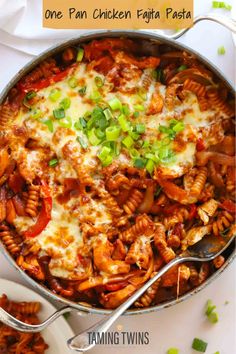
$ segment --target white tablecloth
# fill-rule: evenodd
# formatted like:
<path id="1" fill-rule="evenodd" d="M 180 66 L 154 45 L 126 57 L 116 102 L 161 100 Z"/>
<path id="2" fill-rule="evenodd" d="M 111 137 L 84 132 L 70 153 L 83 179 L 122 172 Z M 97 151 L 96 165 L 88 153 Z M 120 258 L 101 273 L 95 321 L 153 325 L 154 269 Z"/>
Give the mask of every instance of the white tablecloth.
<path id="1" fill-rule="evenodd" d="M 122 325 L 122 331 L 148 331 L 150 342 L 147 346 L 111 347 L 98 347 L 92 350 L 91 353 L 104 354 L 128 354 L 133 353 L 140 354 L 144 352 L 148 354 L 165 354 L 168 347 L 175 346 L 179 348 L 181 354 L 192 354 L 197 352 L 191 350 L 191 342 L 194 337 L 198 337 L 208 342 L 207 354 L 212 354 L 219 350 L 221 354 L 231 354 L 236 353 L 235 328 L 236 311 L 235 298 L 236 292 L 234 270 L 235 272 L 235 264 L 233 264 L 214 282 L 206 289 L 185 302 L 158 312 L 139 316 L 123 317 L 114 325 L 113 330 L 117 330 L 117 325 Z M 235 83 L 235 50 L 230 32 L 216 24 L 208 22 L 198 24 L 179 41 L 190 46 L 206 57 L 218 67 L 231 82 Z M 0 44 L 0 91 L 12 76 L 26 63 L 30 60 L 32 56 Z M 90 315 L 82 317 L 75 314 L 70 316 L 69 321 L 75 332 L 79 332 L 97 321 L 101 316 Z M 0 277 L 16 281 L 23 284 L 27 284 L 10 265 L 0 253 Z M 215 325 L 209 324 L 204 315 L 204 307 L 207 299 L 212 299 L 219 313 L 219 322 Z M 195 14 L 209 12 L 211 5 L 211 0 L 195 0 Z M 217 52 L 217 47 L 224 45 L 227 54 L 219 56 Z"/>

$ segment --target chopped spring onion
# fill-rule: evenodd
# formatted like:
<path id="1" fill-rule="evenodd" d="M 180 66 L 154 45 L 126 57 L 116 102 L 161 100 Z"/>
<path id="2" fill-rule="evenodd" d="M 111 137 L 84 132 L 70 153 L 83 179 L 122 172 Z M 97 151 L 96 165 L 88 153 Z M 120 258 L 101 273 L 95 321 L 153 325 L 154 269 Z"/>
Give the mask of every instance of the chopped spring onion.
<path id="1" fill-rule="evenodd" d="M 145 125 L 143 124 L 137 124 L 135 128 L 137 133 L 142 134 L 144 133 L 146 129 L 145 130 Z"/>
<path id="2" fill-rule="evenodd" d="M 50 91 L 49 98 L 52 102 L 56 102 L 61 96 L 61 91 L 58 89 L 53 89 Z"/>
<path id="3" fill-rule="evenodd" d="M 180 72 L 187 69 L 187 66 L 185 65 L 181 65 L 177 70 L 177 72 Z"/>
<path id="4" fill-rule="evenodd" d="M 146 170 L 150 173 L 148 174 L 152 175 L 155 165 L 153 161 L 154 160 L 149 159 L 146 164 Z"/>
<path id="5" fill-rule="evenodd" d="M 211 300 L 208 300 L 206 305 L 206 309 L 205 314 L 210 322 L 214 324 L 215 323 L 217 323 L 219 318 L 218 319 L 218 314 L 215 310 L 216 308 L 215 304 L 214 306 Z"/>
<path id="6" fill-rule="evenodd" d="M 87 142 L 83 140 L 80 136 L 77 136 L 77 139 L 76 139 L 80 144 L 83 149 L 86 149 L 88 146 Z"/>
<path id="7" fill-rule="evenodd" d="M 110 109 L 108 108 L 107 108 L 103 110 L 103 112 L 107 120 L 109 120 L 113 118 L 113 115 Z"/>
<path id="8" fill-rule="evenodd" d="M 95 133 L 98 138 L 102 140 L 105 136 L 106 135 L 104 131 L 99 128 L 97 128 L 96 130 L 95 128 Z"/>
<path id="9" fill-rule="evenodd" d="M 127 105 L 123 105 L 122 108 L 122 113 L 127 116 L 131 115 L 130 114 L 130 111 L 128 106 Z"/>
<path id="10" fill-rule="evenodd" d="M 101 96 L 99 92 L 97 91 L 93 91 L 90 96 L 90 99 L 95 102 L 99 102 L 101 100 Z"/>
<path id="11" fill-rule="evenodd" d="M 140 136 L 139 133 L 138 133 L 133 130 L 133 126 L 128 132 L 129 136 L 131 136 L 134 141 L 135 139 L 135 141 L 139 139 Z"/>
<path id="12" fill-rule="evenodd" d="M 145 140 L 144 142 L 143 140 L 142 148 L 144 148 L 144 149 L 149 147 L 150 144 L 149 141 Z"/>
<path id="13" fill-rule="evenodd" d="M 78 93 L 82 96 L 84 96 L 86 92 L 87 86 L 84 86 L 78 90 Z"/>
<path id="14" fill-rule="evenodd" d="M 167 350 L 167 354 L 179 354 L 179 350 L 176 348 L 170 348 Z"/>
<path id="15" fill-rule="evenodd" d="M 147 160 L 143 158 L 137 158 L 135 159 L 134 160 L 134 166 L 138 168 L 144 168 L 146 166 L 146 162 Z"/>
<path id="16" fill-rule="evenodd" d="M 65 98 L 62 100 L 61 100 L 60 104 L 59 104 L 61 108 L 65 109 L 65 110 L 69 108 L 71 104 L 71 102 L 70 98 L 67 97 Z"/>
<path id="17" fill-rule="evenodd" d="M 154 163 L 158 164 L 159 162 L 159 160 L 157 156 L 151 153 L 146 153 L 145 156 L 145 158 L 152 160 Z"/>
<path id="18" fill-rule="evenodd" d="M 55 167 L 58 163 L 58 159 L 53 159 L 49 161 L 48 165 L 51 167 Z"/>
<path id="19" fill-rule="evenodd" d="M 140 157 L 140 154 L 138 150 L 133 148 L 134 149 L 130 149 L 129 152 L 131 158 L 135 158 Z"/>
<path id="20" fill-rule="evenodd" d="M 145 109 L 143 105 L 139 104 L 135 105 L 134 106 L 135 111 L 144 111 Z"/>
<path id="21" fill-rule="evenodd" d="M 65 128 L 71 128 L 72 126 L 72 121 L 71 117 L 66 117 L 62 120 L 59 120 L 59 125 Z"/>
<path id="22" fill-rule="evenodd" d="M 183 131 L 184 129 L 184 123 L 180 121 L 174 125 L 172 129 L 173 131 L 177 133 Z"/>
<path id="23" fill-rule="evenodd" d="M 199 352 L 205 352 L 208 344 L 202 340 L 198 338 L 194 338 L 192 345 L 192 348 Z"/>
<path id="24" fill-rule="evenodd" d="M 48 128 L 50 132 L 53 132 L 54 128 L 53 130 L 53 123 L 50 119 L 48 120 L 47 120 L 43 122 Z"/>
<path id="25" fill-rule="evenodd" d="M 229 11 L 232 9 L 232 6 L 224 2 L 214 1 L 212 3 L 212 7 L 215 8 L 222 8 Z"/>
<path id="26" fill-rule="evenodd" d="M 122 140 L 123 145 L 125 145 L 128 149 L 134 144 L 134 140 L 131 138 L 133 137 L 127 136 Z"/>
<path id="27" fill-rule="evenodd" d="M 138 118 L 140 113 L 136 111 L 133 113 L 134 118 Z"/>
<path id="28" fill-rule="evenodd" d="M 82 117 L 81 117 L 78 119 L 80 120 L 74 123 L 74 128 L 77 130 L 82 130 L 86 128 L 87 124 L 86 120 Z"/>
<path id="29" fill-rule="evenodd" d="M 126 132 L 130 129 L 130 125 L 129 120 L 128 122 L 124 114 L 122 114 L 118 117 L 118 121 L 121 127 L 122 131 Z"/>
<path id="30" fill-rule="evenodd" d="M 70 88 L 74 88 L 77 87 L 78 83 L 77 79 L 75 77 L 72 77 L 68 80 L 68 84 Z"/>
<path id="31" fill-rule="evenodd" d="M 220 46 L 217 51 L 218 53 L 218 55 L 223 55 L 227 52 L 226 51 L 224 46 Z"/>
<path id="32" fill-rule="evenodd" d="M 26 94 L 25 98 L 28 100 L 30 100 L 36 96 L 36 92 L 34 91 L 30 91 Z"/>
<path id="33" fill-rule="evenodd" d="M 116 141 L 118 138 L 120 134 L 120 127 L 118 126 L 111 126 L 106 128 L 106 139 L 109 141 Z"/>
<path id="34" fill-rule="evenodd" d="M 65 112 L 64 108 L 61 108 L 53 110 L 53 114 L 56 119 L 63 119 L 65 116 Z"/>
<path id="35" fill-rule="evenodd" d="M 104 85 L 104 81 L 101 77 L 97 76 L 96 76 L 94 80 L 97 87 L 99 88 L 103 86 Z"/>
<path id="36" fill-rule="evenodd" d="M 88 131 L 88 134 L 87 132 L 89 142 L 94 146 L 99 145 L 101 141 L 97 136 L 95 132 L 95 128 L 92 129 Z"/>
<path id="37" fill-rule="evenodd" d="M 111 150 L 112 149 L 106 146 L 103 146 L 101 150 L 98 154 L 99 155 L 97 155 L 101 162 L 102 162 L 103 166 L 107 166 L 112 163 L 112 159 L 113 161 L 111 154 L 110 156 Z"/>
<path id="38" fill-rule="evenodd" d="M 218 351 L 213 354 L 220 354 L 220 352 Z"/>
<path id="39" fill-rule="evenodd" d="M 121 112 L 122 108 L 122 104 L 120 100 L 116 97 L 114 97 L 114 98 L 108 101 L 108 103 L 110 107 L 113 111 L 118 110 L 120 110 Z"/>
<path id="40" fill-rule="evenodd" d="M 219 321 L 219 317 L 217 312 L 213 311 L 215 312 L 213 312 L 209 315 L 208 316 L 208 320 L 213 324 L 217 323 Z"/>
<path id="41" fill-rule="evenodd" d="M 83 48 L 79 48 L 77 55 L 76 61 L 79 62 L 81 62 L 83 58 L 84 54 L 84 49 Z"/>
<path id="42" fill-rule="evenodd" d="M 43 114 L 41 110 L 37 109 L 33 109 L 30 113 L 30 118 L 34 119 L 38 119 L 42 117 L 42 113 Z"/>

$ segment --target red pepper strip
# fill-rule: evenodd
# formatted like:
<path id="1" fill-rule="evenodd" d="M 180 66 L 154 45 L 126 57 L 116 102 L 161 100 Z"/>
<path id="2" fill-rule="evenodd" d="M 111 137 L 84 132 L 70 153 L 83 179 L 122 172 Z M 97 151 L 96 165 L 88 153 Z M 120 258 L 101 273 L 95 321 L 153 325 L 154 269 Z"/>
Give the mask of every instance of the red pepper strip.
<path id="1" fill-rule="evenodd" d="M 194 204 L 189 205 L 190 208 L 189 213 L 189 220 L 192 220 L 197 214 L 197 206 Z"/>
<path id="2" fill-rule="evenodd" d="M 106 290 L 110 291 L 114 291 L 119 290 L 123 288 L 128 285 L 128 281 L 124 281 L 120 282 L 112 284 L 106 284 L 105 286 Z"/>
<path id="3" fill-rule="evenodd" d="M 28 230 L 24 232 L 24 236 L 27 237 L 34 237 L 40 234 L 46 227 L 48 223 L 51 219 L 52 203 L 52 198 L 49 193 L 50 193 L 50 190 L 48 185 L 43 181 L 41 181 L 42 185 L 41 188 L 42 192 L 45 196 L 43 199 L 42 203 L 42 207 L 37 220 L 35 224 L 31 226 Z"/>
<path id="4" fill-rule="evenodd" d="M 220 207 L 226 210 L 231 213 L 236 213 L 236 204 L 234 203 L 230 200 L 224 200 L 224 202 L 220 204 Z"/>
<path id="5" fill-rule="evenodd" d="M 202 151 L 206 149 L 204 142 L 202 138 L 200 138 L 197 140 L 196 147 L 197 152 L 198 151 Z"/>

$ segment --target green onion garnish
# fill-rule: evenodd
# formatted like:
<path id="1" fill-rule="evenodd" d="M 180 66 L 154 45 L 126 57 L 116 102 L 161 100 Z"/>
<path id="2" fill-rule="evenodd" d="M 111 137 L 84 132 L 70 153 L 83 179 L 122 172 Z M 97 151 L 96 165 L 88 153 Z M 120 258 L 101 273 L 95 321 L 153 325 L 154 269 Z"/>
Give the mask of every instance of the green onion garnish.
<path id="1" fill-rule="evenodd" d="M 49 161 L 48 165 L 51 167 L 55 167 L 58 163 L 58 159 L 53 159 Z"/>
<path id="2" fill-rule="evenodd" d="M 76 139 L 80 144 L 83 149 L 86 149 L 88 146 L 87 142 L 83 140 L 79 135 Z"/>
<path id="3" fill-rule="evenodd" d="M 112 163 L 112 159 L 113 161 L 111 154 L 110 156 L 111 150 L 109 147 L 105 146 L 103 146 L 101 150 L 98 154 L 99 155 L 97 155 L 100 160 L 101 161 L 103 166 L 107 166 Z"/>
<path id="4" fill-rule="evenodd" d="M 130 111 L 128 106 L 127 105 L 123 105 L 122 108 L 122 113 L 127 116 L 131 115 L 130 114 Z"/>
<path id="5" fill-rule="evenodd" d="M 213 354 L 220 354 L 220 352 L 218 351 Z"/>
<path id="6" fill-rule="evenodd" d="M 43 114 L 41 110 L 37 109 L 33 109 L 30 113 L 30 118 L 34 119 L 38 119 L 42 117 Z"/>
<path id="7" fill-rule="evenodd" d="M 78 93 L 82 96 L 84 96 L 86 92 L 87 86 L 84 86 L 78 90 Z"/>
<path id="8" fill-rule="evenodd" d="M 103 112 L 107 120 L 109 120 L 113 118 L 113 115 L 110 109 L 108 108 L 107 108 L 103 110 Z"/>
<path id="9" fill-rule="evenodd" d="M 146 162 L 147 160 L 143 158 L 137 158 L 135 159 L 134 160 L 134 166 L 138 168 L 144 168 L 146 166 Z"/>
<path id="10" fill-rule="evenodd" d="M 102 140 L 104 138 L 105 138 L 106 135 L 104 131 L 99 128 L 97 128 L 96 130 L 95 128 L 95 133 L 98 138 Z"/>
<path id="11" fill-rule="evenodd" d="M 74 128 L 77 130 L 82 130 L 86 128 L 87 124 L 86 120 L 82 117 L 81 117 L 78 119 L 80 120 L 74 123 Z"/>
<path id="12" fill-rule="evenodd" d="M 134 118 L 138 118 L 140 113 L 136 111 L 133 113 Z"/>
<path id="13" fill-rule="evenodd" d="M 143 140 L 142 148 L 144 148 L 144 149 L 149 147 L 150 144 L 149 141 L 145 140 L 144 142 Z"/>
<path id="14" fill-rule="evenodd" d="M 134 106 L 135 111 L 144 111 L 145 109 L 143 105 L 139 104 L 135 105 Z"/>
<path id="15" fill-rule="evenodd" d="M 167 354 L 179 354 L 179 350 L 176 348 L 170 348 L 167 350 Z"/>
<path id="16" fill-rule="evenodd" d="M 65 98 L 62 100 L 61 100 L 60 104 L 59 104 L 61 108 L 65 109 L 65 110 L 69 108 L 71 104 L 71 102 L 70 98 L 67 97 Z"/>
<path id="17" fill-rule="evenodd" d="M 120 130 L 121 130 L 119 126 L 111 126 L 106 128 L 106 139 L 109 141 L 116 141 L 118 138 L 120 134 Z"/>
<path id="18" fill-rule="evenodd" d="M 78 83 L 77 79 L 75 77 L 72 77 L 68 80 L 68 84 L 70 88 L 74 88 L 77 87 Z"/>
<path id="19" fill-rule="evenodd" d="M 140 136 L 139 133 L 138 133 L 134 131 L 133 132 L 133 128 L 128 131 L 129 136 L 131 136 L 133 140 L 137 141 L 138 140 Z"/>
<path id="20" fill-rule="evenodd" d="M 137 124 L 135 128 L 137 133 L 142 134 L 144 133 L 146 129 L 144 124 Z"/>
<path id="21" fill-rule="evenodd" d="M 131 138 L 133 137 L 127 136 L 122 140 L 123 145 L 125 145 L 128 149 L 134 144 L 134 140 Z"/>
<path id="22" fill-rule="evenodd" d="M 217 323 L 219 318 L 218 319 L 218 314 L 215 310 L 216 308 L 215 304 L 214 306 L 211 300 L 208 300 L 206 305 L 206 309 L 205 314 L 210 322 L 214 324 L 215 323 Z"/>
<path id="23" fill-rule="evenodd" d="M 52 102 L 56 102 L 61 96 L 61 91 L 58 89 L 53 89 L 50 91 L 49 98 Z"/>
<path id="24" fill-rule="evenodd" d="M 88 131 L 88 134 L 87 132 L 89 142 L 94 146 L 99 145 L 101 141 L 97 136 L 95 132 L 95 128 L 92 129 Z"/>
<path id="25" fill-rule="evenodd" d="M 150 173 L 148 174 L 152 175 L 155 165 L 153 161 L 154 160 L 149 159 L 146 164 L 146 170 Z"/>
<path id="26" fill-rule="evenodd" d="M 43 122 L 48 128 L 50 132 L 53 132 L 54 128 L 53 130 L 53 124 L 52 120 L 48 119 L 50 120 L 47 120 Z"/>
<path id="27" fill-rule="evenodd" d="M 130 149 L 129 152 L 131 158 L 133 159 L 141 156 L 140 155 L 140 154 L 138 150 L 133 148 L 134 149 Z"/>
<path id="28" fill-rule="evenodd" d="M 180 72 L 187 69 L 187 66 L 185 65 L 181 65 L 177 70 L 177 72 Z"/>
<path id="29" fill-rule="evenodd" d="M 30 100 L 36 96 L 36 92 L 34 91 L 30 91 L 26 94 L 25 98 L 28 100 Z"/>
<path id="30" fill-rule="evenodd" d="M 194 338 L 192 345 L 192 348 L 199 352 L 205 352 L 208 344 L 202 340 L 198 338 Z"/>
<path id="31" fill-rule="evenodd" d="M 99 92 L 97 91 L 93 91 L 90 96 L 90 99 L 95 102 L 99 102 L 101 100 L 101 96 Z"/>
<path id="32" fill-rule="evenodd" d="M 81 62 L 83 58 L 84 54 L 84 49 L 83 48 L 79 48 L 77 55 L 76 61 L 79 62 Z"/>
<path id="33" fill-rule="evenodd" d="M 174 125 L 172 129 L 173 131 L 177 133 L 183 131 L 184 129 L 184 123 L 180 121 Z"/>
<path id="34" fill-rule="evenodd" d="M 66 117 L 62 120 L 59 120 L 59 125 L 65 128 L 71 128 L 72 126 L 72 121 L 71 117 Z"/>
<path id="35" fill-rule="evenodd" d="M 120 110 L 121 112 L 122 108 L 122 104 L 120 100 L 116 97 L 114 97 L 114 98 L 108 101 L 108 103 L 110 107 L 113 111 Z"/>
<path id="36" fill-rule="evenodd" d="M 224 2 L 214 1 L 212 3 L 212 7 L 215 8 L 220 8 L 230 11 L 232 8 L 232 6 Z"/>
<path id="37" fill-rule="evenodd" d="M 220 46 L 217 51 L 218 53 L 218 55 L 223 55 L 227 52 L 226 51 L 224 46 Z"/>
<path id="38" fill-rule="evenodd" d="M 56 119 L 63 119 L 65 116 L 65 112 L 64 108 L 61 108 L 53 110 L 53 114 Z"/>
<path id="39" fill-rule="evenodd" d="M 97 76 L 96 76 L 94 80 L 97 87 L 100 88 L 104 85 L 104 81 L 101 77 Z"/>
<path id="40" fill-rule="evenodd" d="M 121 127 L 122 131 L 127 132 L 130 128 L 130 122 L 128 121 L 127 120 L 124 114 L 122 114 L 118 117 L 118 121 Z"/>

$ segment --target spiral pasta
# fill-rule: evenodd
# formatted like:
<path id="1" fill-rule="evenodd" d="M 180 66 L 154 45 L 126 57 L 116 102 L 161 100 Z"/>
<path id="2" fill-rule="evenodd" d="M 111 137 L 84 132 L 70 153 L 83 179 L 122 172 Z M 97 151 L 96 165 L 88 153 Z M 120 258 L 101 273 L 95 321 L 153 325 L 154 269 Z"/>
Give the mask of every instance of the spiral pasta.
<path id="1" fill-rule="evenodd" d="M 40 186 L 36 185 L 30 185 L 28 191 L 26 207 L 26 211 L 31 217 L 35 217 L 37 215 L 37 211 L 38 205 L 39 200 Z"/>

